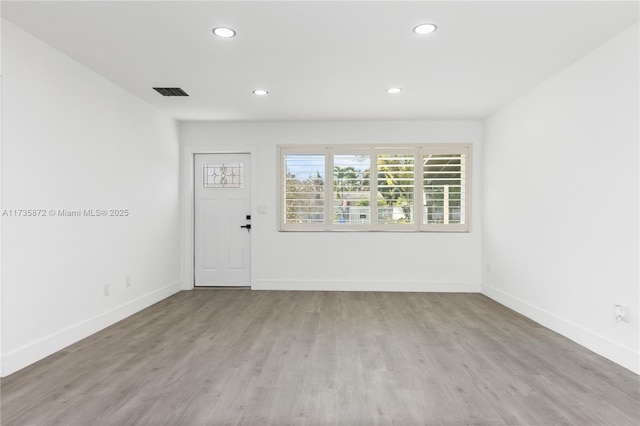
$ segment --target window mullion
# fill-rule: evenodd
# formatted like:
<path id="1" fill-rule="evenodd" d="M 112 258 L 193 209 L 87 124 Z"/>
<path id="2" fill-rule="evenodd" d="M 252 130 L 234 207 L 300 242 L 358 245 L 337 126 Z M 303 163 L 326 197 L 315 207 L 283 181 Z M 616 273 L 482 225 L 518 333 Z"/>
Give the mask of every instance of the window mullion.
<path id="1" fill-rule="evenodd" d="M 414 210 L 414 219 L 417 226 L 417 231 L 422 229 L 424 213 L 424 173 L 423 148 L 421 147 L 416 150 L 415 164 L 414 171 L 415 169 Z"/>
<path id="2" fill-rule="evenodd" d="M 324 199 L 325 207 L 325 228 L 329 230 L 333 228 L 333 213 L 334 173 L 333 171 L 334 167 L 333 148 L 327 148 L 325 152 L 325 195 Z"/>
<path id="3" fill-rule="evenodd" d="M 377 180 L 378 174 L 378 152 L 372 149 L 371 154 L 370 181 L 370 208 L 371 213 L 370 224 L 372 229 L 374 230 L 378 228 L 378 202 L 377 198 L 378 188 L 378 184 Z"/>

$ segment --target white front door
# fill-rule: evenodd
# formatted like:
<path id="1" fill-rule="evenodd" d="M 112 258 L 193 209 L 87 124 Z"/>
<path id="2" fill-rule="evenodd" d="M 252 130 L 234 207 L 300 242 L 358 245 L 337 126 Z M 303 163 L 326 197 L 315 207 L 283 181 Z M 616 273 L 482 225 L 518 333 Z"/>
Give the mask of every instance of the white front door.
<path id="1" fill-rule="evenodd" d="M 250 286 L 250 226 L 251 222 L 250 189 L 250 154 L 195 154 L 194 206 L 195 256 L 195 286 Z"/>

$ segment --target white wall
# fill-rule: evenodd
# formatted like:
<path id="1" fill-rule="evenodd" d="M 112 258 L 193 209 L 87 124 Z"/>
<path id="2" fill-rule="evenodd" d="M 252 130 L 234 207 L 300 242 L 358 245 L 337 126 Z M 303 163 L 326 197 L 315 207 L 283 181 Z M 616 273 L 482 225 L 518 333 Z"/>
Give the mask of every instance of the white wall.
<path id="1" fill-rule="evenodd" d="M 2 40 L 2 32 L 3 20 L 0 18 L 0 207 L 1 209 L 2 189 L 2 177 L 3 173 L 2 168 L 2 150 L 1 146 L 2 136 L 2 98 L 3 100 L 2 91 L 2 56 L 1 52 Z M 2 237 L 2 221 L 0 218 L 0 308 L 1 310 L 2 304 L 2 243 L 1 245 Z M 2 311 L 0 310 L 0 378 L 2 375 L 2 356 L 3 352 L 2 339 Z M 3 5 L 0 4 L 0 11 Z"/>
<path id="2" fill-rule="evenodd" d="M 484 260 L 483 293 L 634 371 L 639 373 L 639 234 L 639 103 L 638 28 L 637 24 L 484 121 L 484 229 L 483 246 Z M 618 323 L 614 318 L 614 303 L 629 306 L 629 323 Z"/>
<path id="3" fill-rule="evenodd" d="M 9 374 L 179 290 L 179 149 L 176 123 L 103 78 L 7 22 L 2 22 L 3 102 L 2 209 L 129 209 L 129 217 L 3 217 L 2 254 L 2 375 Z M 103 296 L 104 284 L 110 284 L 110 296 Z M 131 287 L 125 287 L 126 275 L 131 275 Z"/>
<path id="4" fill-rule="evenodd" d="M 192 241 L 191 208 L 189 167 L 192 152 L 230 151 L 253 152 L 255 186 L 252 190 L 252 289 L 340 290 L 435 291 L 479 291 L 481 272 L 481 214 L 479 191 L 481 187 L 481 122 L 406 122 L 252 123 L 181 123 L 180 137 L 183 148 L 184 228 L 185 237 L 184 278 L 185 288 L 192 286 Z M 277 144 L 405 144 L 442 142 L 468 142 L 473 144 L 473 192 L 471 233 L 278 233 L 277 228 Z M 266 206 L 267 215 L 257 214 L 257 206 Z"/>

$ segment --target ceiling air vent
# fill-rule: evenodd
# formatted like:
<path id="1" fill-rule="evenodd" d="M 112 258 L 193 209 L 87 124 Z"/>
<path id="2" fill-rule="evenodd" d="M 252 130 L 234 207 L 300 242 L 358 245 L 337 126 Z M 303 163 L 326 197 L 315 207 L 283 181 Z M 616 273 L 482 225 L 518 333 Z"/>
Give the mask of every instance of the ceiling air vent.
<path id="1" fill-rule="evenodd" d="M 154 87 L 153 89 L 155 90 L 163 96 L 189 96 L 187 93 L 180 88 L 160 88 Z"/>

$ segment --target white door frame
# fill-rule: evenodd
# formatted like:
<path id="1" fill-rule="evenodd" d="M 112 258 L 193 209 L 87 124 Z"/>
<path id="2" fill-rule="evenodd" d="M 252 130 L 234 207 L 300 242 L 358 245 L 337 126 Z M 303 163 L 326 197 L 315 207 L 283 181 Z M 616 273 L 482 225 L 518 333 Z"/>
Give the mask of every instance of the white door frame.
<path id="1" fill-rule="evenodd" d="M 182 249 L 181 264 L 182 290 L 194 290 L 194 280 L 195 272 L 194 268 L 195 218 L 194 213 L 195 189 L 194 185 L 195 177 L 195 168 L 194 164 L 195 154 L 251 154 L 251 174 L 250 183 L 252 190 L 250 195 L 251 205 L 251 216 L 255 217 L 256 196 L 258 191 L 256 190 L 257 176 L 257 145 L 239 145 L 237 146 L 184 146 L 181 155 L 181 189 L 182 195 L 181 218 L 181 245 Z M 251 287 L 254 279 L 253 267 L 255 262 L 251 261 Z M 251 258 L 254 259 L 254 250 L 255 244 L 251 244 Z M 251 229 L 254 235 L 255 230 Z"/>

